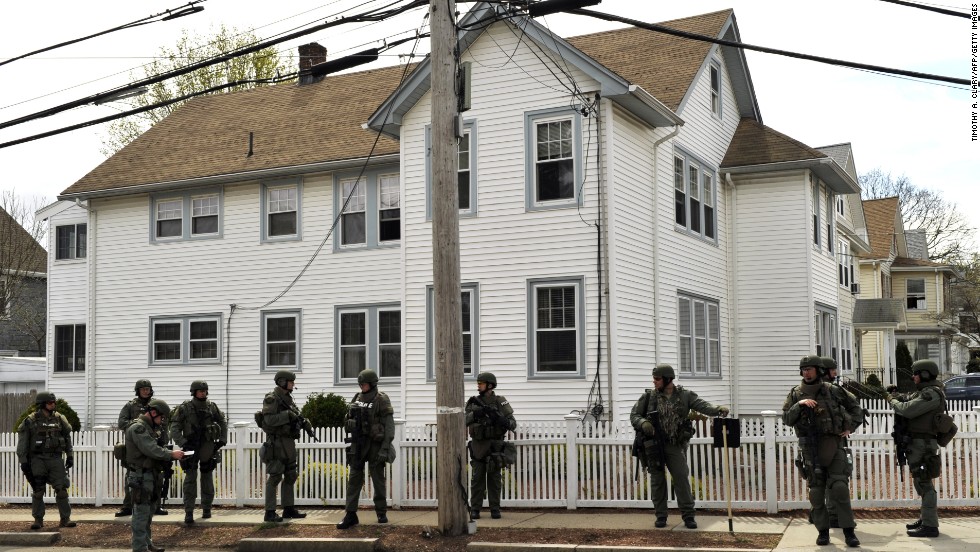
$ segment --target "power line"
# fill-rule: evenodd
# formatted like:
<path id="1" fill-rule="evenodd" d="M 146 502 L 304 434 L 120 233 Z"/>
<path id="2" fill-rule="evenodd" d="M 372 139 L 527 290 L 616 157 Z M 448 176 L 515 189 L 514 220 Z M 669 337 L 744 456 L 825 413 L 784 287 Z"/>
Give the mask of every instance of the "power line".
<path id="1" fill-rule="evenodd" d="M 6 65 L 15 61 L 41 53 L 59 48 L 118 31 L 136 27 L 152 23 L 171 20 L 205 10 L 202 6 L 196 6 L 194 5 L 207 0 L 194 0 L 183 6 L 153 15 L 100 32 L 76 39 L 71 40 L 50 46 L 15 57 L 0 62 L 0 66 Z"/>
<path id="2" fill-rule="evenodd" d="M 876 71 L 883 73 L 901 75 L 929 80 L 934 80 L 970 86 L 970 80 L 879 66 L 848 61 L 747 44 L 742 42 L 736 42 L 679 30 L 657 24 L 653 24 L 633 19 L 596 11 L 584 9 L 568 10 L 568 13 L 586 16 L 609 21 L 624 23 L 636 27 L 688 39 L 726 46 L 801 59 L 838 66 Z"/>
<path id="3" fill-rule="evenodd" d="M 93 95 L 8 121 L 0 124 L 0 129 L 55 115 L 73 108 L 89 104 L 115 96 L 120 93 L 151 85 L 235 58 L 328 28 L 354 22 L 383 20 L 429 3 L 427 0 L 413 0 L 400 7 L 394 7 L 398 2 L 392 2 L 380 8 L 373 9 L 350 17 L 343 17 L 273 39 L 261 42 L 206 60 L 125 85 L 111 90 Z"/>
<path id="4" fill-rule="evenodd" d="M 884 2 L 891 3 L 903 6 L 930 11 L 937 13 L 970 19 L 971 18 L 971 14 L 942 8 L 924 4 L 899 0 L 878 0 Z"/>

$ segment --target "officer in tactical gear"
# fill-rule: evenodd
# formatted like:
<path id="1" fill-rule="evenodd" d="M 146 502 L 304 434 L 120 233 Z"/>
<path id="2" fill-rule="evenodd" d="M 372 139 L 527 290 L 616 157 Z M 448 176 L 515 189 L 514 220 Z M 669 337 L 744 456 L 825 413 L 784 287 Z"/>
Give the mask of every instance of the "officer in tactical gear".
<path id="1" fill-rule="evenodd" d="M 911 440 L 907 450 L 907 462 L 913 478 L 915 490 L 921 498 L 920 518 L 915 522 L 907 525 L 907 535 L 913 537 L 939 537 L 938 525 L 937 493 L 932 479 L 940 475 L 941 462 L 934 423 L 935 415 L 946 410 L 944 386 L 937 379 L 939 372 L 937 364 L 931 360 L 920 360 L 912 363 L 913 380 L 916 386 L 916 392 L 901 396 L 888 395 L 887 399 L 898 416 L 908 419 L 906 431 Z"/>
<path id="2" fill-rule="evenodd" d="M 857 426 L 857 420 L 863 419 L 861 408 L 843 389 L 822 380 L 824 363 L 816 354 L 802 357 L 799 366 L 803 382 L 791 390 L 783 404 L 783 422 L 794 428 L 800 440 L 801 459 L 797 462 L 808 485 L 812 520 L 818 531 L 817 545 L 829 545 L 830 520 L 826 503 L 828 494 L 835 507 L 839 524 L 843 530 L 846 544 L 851 547 L 861 546 L 854 530 L 855 522 L 850 502 L 848 483 L 852 467 L 849 452 L 845 447 L 845 440 Z"/>
<path id="3" fill-rule="evenodd" d="M 163 480 L 163 470 L 167 468 L 172 460 L 182 460 L 185 454 L 179 449 L 170 450 L 159 443 L 159 433 L 166 424 L 171 409 L 162 399 L 151 399 L 147 404 L 147 412 L 133 421 L 126 430 L 126 463 L 129 470 L 127 476 L 127 487 L 131 488 L 134 510 L 132 522 L 132 552 L 163 552 L 164 548 L 153 545 L 151 526 L 153 516 L 161 496 Z"/>
<path id="4" fill-rule="evenodd" d="M 465 420 L 471 439 L 468 447 L 470 452 L 472 472 L 470 500 L 472 519 L 479 519 L 484 497 L 489 489 L 488 499 L 492 518 L 497 519 L 501 518 L 500 507 L 500 499 L 502 484 L 501 471 L 504 463 L 502 456 L 506 432 L 516 430 L 516 422 L 511 405 L 504 397 L 496 394 L 497 380 L 494 374 L 485 371 L 477 376 L 478 395 L 470 397 L 466 405 Z"/>
<path id="5" fill-rule="evenodd" d="M 312 427 L 309 421 L 303 418 L 291 395 L 295 387 L 296 374 L 288 370 L 279 370 L 274 377 L 276 388 L 265 395 L 262 409 L 256 416 L 258 424 L 266 434 L 266 440 L 262 450 L 262 461 L 266 463 L 267 479 L 265 487 L 265 522 L 282 522 L 284 518 L 293 519 L 305 518 L 306 514 L 298 511 L 294 506 L 295 494 L 294 486 L 298 477 L 298 460 L 295 441 L 300 437 L 300 429 L 312 433 Z M 279 517 L 276 512 L 277 502 L 277 492 L 281 483 L 283 515 Z"/>
<path id="6" fill-rule="evenodd" d="M 853 404 L 862 409 L 862 416 L 857 420 L 852 420 L 855 429 L 861 425 L 863 425 L 866 412 L 860 405 L 858 400 L 855 396 L 840 385 L 840 380 L 838 376 L 838 363 L 831 357 L 820 357 L 823 369 L 823 380 L 838 387 L 846 395 L 849 402 L 844 409 L 850 412 Z M 836 505 L 829 488 L 825 494 L 830 528 L 840 528 L 839 520 L 837 514 Z M 847 448 L 847 439 L 843 439 L 843 446 Z"/>
<path id="7" fill-rule="evenodd" d="M 153 395 L 152 383 L 147 379 L 140 379 L 134 384 L 135 397 L 123 406 L 118 417 L 117 427 L 124 432 L 131 423 L 146 412 L 147 405 Z M 125 486 L 124 502 L 120 510 L 114 514 L 117 517 L 131 516 L 133 512 L 130 488 Z M 169 441 L 168 428 L 164 427 L 158 429 L 160 444 L 165 444 Z M 156 511 L 154 515 L 168 515 L 167 511 L 161 508 Z"/>
<path id="8" fill-rule="evenodd" d="M 22 469 L 32 488 L 32 513 L 34 521 L 30 529 L 37 530 L 42 527 L 45 508 L 43 497 L 48 483 L 54 488 L 60 519 L 60 527 L 75 527 L 76 523 L 70 519 L 71 511 L 67 490 L 70 486 L 67 470 L 73 466 L 73 451 L 71 437 L 72 426 L 63 415 L 55 411 L 56 397 L 54 393 L 42 390 L 35 396 L 36 410 L 25 418 L 18 431 L 17 455 Z"/>
<path id="9" fill-rule="evenodd" d="M 336 527 L 344 530 L 358 524 L 357 508 L 365 477 L 364 466 L 367 462 L 374 490 L 373 500 L 379 524 L 388 523 L 387 511 L 385 464 L 395 461 L 393 407 L 388 396 L 377 389 L 379 378 L 375 370 L 367 369 L 360 372 L 357 379 L 361 391 L 353 397 L 344 420 L 344 429 L 348 435 L 347 461 L 349 468 L 349 478 L 346 491 L 345 517 Z"/>
<path id="10" fill-rule="evenodd" d="M 173 411 L 169 426 L 169 432 L 178 447 L 195 453 L 181 461 L 181 466 L 185 473 L 183 485 L 183 499 L 185 514 L 185 525 L 194 523 L 193 512 L 197 494 L 198 470 L 202 473 L 201 488 L 202 519 L 211 519 L 211 509 L 215 493 L 213 473 L 220 460 L 220 450 L 227 442 L 227 423 L 224 415 L 217 405 L 208 399 L 208 383 L 203 380 L 196 380 L 190 384 L 191 399 L 184 402 Z"/>
<path id="11" fill-rule="evenodd" d="M 725 406 L 716 406 L 702 399 L 694 392 L 674 384 L 675 372 L 670 364 L 658 364 L 652 371 L 654 389 L 647 389 L 632 408 L 630 418 L 632 426 L 648 440 L 658 440 L 663 447 L 655 447 L 659 452 L 656 458 L 647 457 L 647 466 L 651 475 L 652 497 L 656 515 L 655 527 L 662 528 L 667 526 L 667 487 L 665 469 L 670 473 L 679 508 L 686 528 L 696 529 L 694 497 L 690 486 L 686 449 L 695 432 L 690 416 L 692 410 L 710 416 L 728 416 L 729 408 Z"/>

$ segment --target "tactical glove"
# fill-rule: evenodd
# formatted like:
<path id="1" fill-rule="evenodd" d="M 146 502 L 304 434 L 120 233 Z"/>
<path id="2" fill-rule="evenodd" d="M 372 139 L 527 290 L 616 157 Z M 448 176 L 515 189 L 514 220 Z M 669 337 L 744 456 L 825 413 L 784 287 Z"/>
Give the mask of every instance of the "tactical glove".
<path id="1" fill-rule="evenodd" d="M 32 474 L 30 463 L 21 463 L 20 466 L 22 471 L 25 475 Z"/>
<path id="2" fill-rule="evenodd" d="M 216 447 L 219 448 L 225 447 L 227 445 L 226 441 L 222 440 L 218 440 L 216 443 Z"/>
<path id="3" fill-rule="evenodd" d="M 388 460 L 388 455 L 387 448 L 382 448 L 378 451 L 377 456 L 377 460 L 380 462 L 387 462 Z"/>
<path id="4" fill-rule="evenodd" d="M 653 436 L 655 432 L 653 424 L 649 420 L 645 420 L 641 425 L 640 428 L 643 433 L 648 436 Z"/>
<path id="5" fill-rule="evenodd" d="M 725 406 L 720 406 L 718 412 L 719 416 L 723 417 L 727 417 L 730 413 L 730 409 L 729 408 Z"/>
<path id="6" fill-rule="evenodd" d="M 74 463 L 74 459 L 72 455 L 68 455 L 65 460 L 65 467 L 66 469 L 70 469 L 73 467 Z"/>

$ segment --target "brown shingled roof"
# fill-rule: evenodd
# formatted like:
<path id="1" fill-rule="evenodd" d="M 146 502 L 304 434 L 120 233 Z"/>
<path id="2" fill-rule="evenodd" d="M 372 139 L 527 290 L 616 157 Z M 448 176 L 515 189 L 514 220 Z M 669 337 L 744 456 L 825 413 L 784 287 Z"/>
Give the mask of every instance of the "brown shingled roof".
<path id="1" fill-rule="evenodd" d="M 768 164 L 783 162 L 827 158 L 826 154 L 815 149 L 752 119 L 742 118 L 737 128 L 721 165 L 722 168 Z"/>
<path id="2" fill-rule="evenodd" d="M 870 245 L 872 250 L 870 257 L 880 259 L 889 258 L 895 230 L 895 222 L 899 207 L 899 197 L 891 197 L 879 199 L 862 201 L 866 219 Z"/>
<path id="3" fill-rule="evenodd" d="M 377 134 L 364 131 L 360 126 L 399 83 L 405 66 L 393 66 L 385 68 L 330 77 L 318 83 L 306 85 L 284 84 L 231 93 L 199 97 L 188 102 L 65 190 L 63 194 L 110 190 L 115 188 L 322 162 L 367 157 Z M 374 153 L 378 155 L 398 153 L 400 144 L 392 139 L 382 136 Z M 249 132 L 254 132 L 254 154 L 248 158 Z"/>
<path id="4" fill-rule="evenodd" d="M 569 38 L 568 42 L 628 81 L 639 85 L 671 109 L 676 111 L 691 85 L 697 72 L 708 54 L 711 44 L 632 27 Z M 720 11 L 658 23 L 664 26 L 683 31 L 717 37 L 734 11 L 727 9 Z"/>
<path id="5" fill-rule="evenodd" d="M 0 208 L 0 271 L 25 271 L 43 273 L 47 273 L 47 253 L 39 243 L 10 215 L 4 209 Z"/>

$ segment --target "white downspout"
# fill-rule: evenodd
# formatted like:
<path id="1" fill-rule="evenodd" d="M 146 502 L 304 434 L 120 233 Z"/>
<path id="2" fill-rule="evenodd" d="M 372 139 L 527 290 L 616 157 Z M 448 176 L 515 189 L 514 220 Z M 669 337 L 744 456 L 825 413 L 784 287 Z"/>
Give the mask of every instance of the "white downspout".
<path id="1" fill-rule="evenodd" d="M 607 374 L 610 420 L 615 423 L 617 419 L 617 410 L 613 402 L 613 397 L 619 398 L 620 394 L 616 392 L 618 379 L 615 368 L 616 364 L 618 345 L 615 328 L 617 312 L 612 300 L 617 297 L 614 273 L 615 264 L 614 235 L 614 216 L 613 199 L 610 192 L 610 188 L 613 182 L 613 164 L 610 160 L 613 152 L 613 132 L 611 127 L 613 120 L 612 101 L 603 100 L 604 105 L 599 115 L 600 119 L 599 126 L 606 135 L 597 137 L 597 143 L 604 143 L 604 154 L 599 161 L 604 165 L 597 168 L 597 184 L 601 188 L 599 192 L 604 198 L 600 215 L 603 227 L 602 232 L 604 245 L 603 268 L 605 275 L 605 290 L 600 289 L 599 293 L 605 295 L 607 364 Z M 601 125 L 601 119 L 605 119 L 605 124 Z M 604 173 L 603 178 L 598 177 Z"/>
<path id="2" fill-rule="evenodd" d="M 729 173 L 725 173 L 725 180 L 731 192 L 731 199 L 726 208 L 729 228 L 728 245 L 728 264 L 727 262 L 729 289 L 729 322 L 728 326 L 729 344 L 729 349 L 731 357 L 729 385 L 731 406 L 733 415 L 737 416 L 739 411 L 739 386 L 733 383 L 740 381 L 739 375 L 740 371 L 738 341 L 737 334 L 739 322 L 738 311 L 738 281 L 737 224 L 736 216 L 737 208 L 737 189 Z"/>
<path id="3" fill-rule="evenodd" d="M 97 210 L 85 207 L 89 214 L 87 254 L 88 272 L 88 308 L 86 346 L 86 377 L 88 381 L 88 388 L 86 410 L 87 428 L 91 429 L 95 424 L 95 407 L 97 403 L 96 366 L 96 296 L 95 291 L 96 287 L 97 241 L 96 237 L 98 231 Z"/>
<path id="4" fill-rule="evenodd" d="M 660 361 L 661 348 L 660 343 L 659 318 L 660 306 L 658 299 L 659 283 L 659 231 L 660 219 L 658 211 L 659 179 L 658 163 L 659 149 L 660 144 L 679 135 L 680 125 L 675 125 L 673 131 L 656 141 L 653 145 L 653 185 L 652 204 L 653 244 L 652 248 L 653 266 L 653 315 L 654 353 L 654 366 Z"/>

